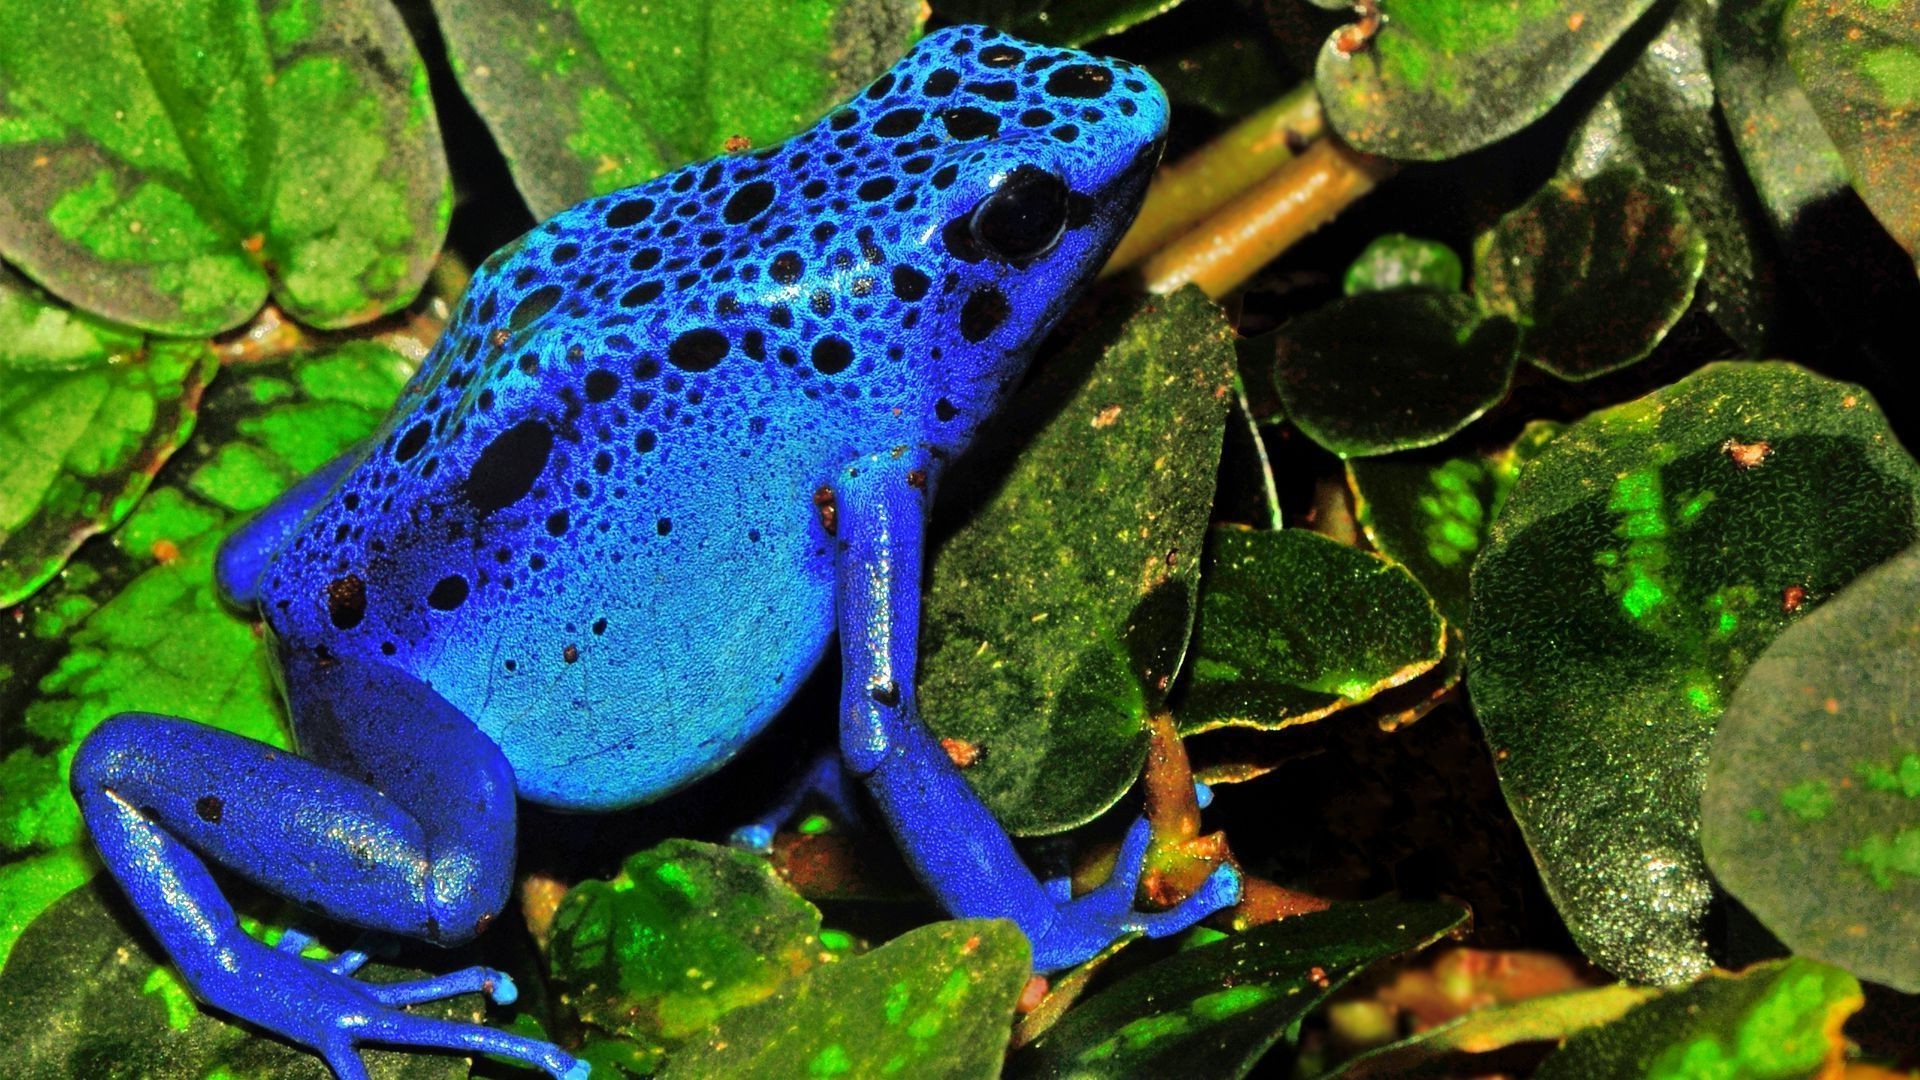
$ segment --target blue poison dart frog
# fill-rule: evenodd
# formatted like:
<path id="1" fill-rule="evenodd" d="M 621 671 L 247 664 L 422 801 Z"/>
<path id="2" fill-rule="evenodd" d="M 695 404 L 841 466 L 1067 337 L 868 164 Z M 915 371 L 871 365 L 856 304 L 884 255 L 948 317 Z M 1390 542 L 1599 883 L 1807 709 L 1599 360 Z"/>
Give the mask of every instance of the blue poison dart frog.
<path id="1" fill-rule="evenodd" d="M 1133 909 L 1148 829 L 1134 823 L 1111 881 L 1076 899 L 1063 880 L 1039 880 L 916 713 L 914 682 L 927 513 L 943 469 L 1007 395 L 1040 340 L 1094 275 L 1136 211 L 1163 144 L 1168 105 L 1141 69 L 968 26 L 933 33 L 850 102 L 783 144 L 703 162 L 563 211 L 485 262 L 430 357 L 371 439 L 294 487 L 226 541 L 215 569 L 222 589 L 266 620 L 300 755 L 169 716 L 124 713 L 101 724 L 75 757 L 71 785 L 104 861 L 201 1001 L 320 1053 L 340 1077 L 364 1076 L 356 1047 L 368 1043 L 508 1055 L 565 1078 L 588 1069 L 556 1046 L 484 1027 L 412 1015 L 402 1006 L 475 990 L 510 1001 L 512 982 L 484 967 L 412 983 L 373 985 L 354 978 L 360 952 L 319 962 L 247 937 L 209 871 L 214 864 L 341 923 L 446 945 L 469 941 L 503 910 L 512 884 L 517 800 L 582 812 L 635 806 L 680 788 L 723 764 L 780 709 L 838 636 L 843 669 L 839 763 L 865 785 L 920 880 L 953 916 L 1010 918 L 1029 936 L 1038 970 L 1073 965 L 1126 933 L 1169 934 L 1236 900 L 1241 880 L 1229 866 L 1166 912 Z"/>

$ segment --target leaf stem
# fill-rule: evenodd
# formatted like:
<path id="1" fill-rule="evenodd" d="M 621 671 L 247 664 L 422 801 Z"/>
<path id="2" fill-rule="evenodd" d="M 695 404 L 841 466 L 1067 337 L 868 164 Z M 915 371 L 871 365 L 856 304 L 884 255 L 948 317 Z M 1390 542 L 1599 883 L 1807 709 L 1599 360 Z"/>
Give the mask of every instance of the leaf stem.
<path id="1" fill-rule="evenodd" d="M 1161 168 L 1152 181 L 1138 216 L 1101 273 L 1109 276 L 1140 261 L 1252 187 L 1295 156 L 1324 131 L 1324 119 L 1314 84 L 1306 82 L 1244 119 L 1200 149 L 1177 162 Z"/>
<path id="2" fill-rule="evenodd" d="M 1164 247 L 1140 266 L 1149 292 L 1165 295 L 1191 282 L 1215 299 L 1232 290 L 1272 259 L 1337 215 L 1397 169 L 1394 162 L 1352 149 L 1331 135 L 1321 139 L 1183 237 Z"/>

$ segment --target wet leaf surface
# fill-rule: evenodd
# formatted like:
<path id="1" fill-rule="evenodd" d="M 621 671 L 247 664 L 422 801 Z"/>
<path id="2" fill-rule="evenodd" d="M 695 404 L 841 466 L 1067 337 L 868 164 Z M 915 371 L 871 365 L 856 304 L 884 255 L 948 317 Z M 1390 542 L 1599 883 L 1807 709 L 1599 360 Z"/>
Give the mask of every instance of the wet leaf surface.
<path id="1" fill-rule="evenodd" d="M 1389 17 L 1371 41 L 1349 56 L 1341 48 L 1348 31 L 1336 31 L 1320 49 L 1315 75 L 1332 127 L 1357 148 L 1388 157 L 1434 161 L 1462 154 L 1511 135 L 1545 114 L 1651 4 L 1651 0 L 1516 0 L 1510 3 L 1478 3 L 1473 0 L 1388 4 Z"/>
<path id="2" fill-rule="evenodd" d="M 1176 713 L 1183 735 L 1229 726 L 1277 729 L 1311 721 L 1363 702 L 1432 668 L 1443 656 L 1445 626 L 1432 601 L 1406 569 L 1386 559 L 1302 529 L 1265 532 L 1225 526 L 1211 532 L 1189 681 Z"/>
<path id="3" fill-rule="evenodd" d="M 1673 1076 L 1723 1076 L 1771 1080 L 1788 1080 L 1837 1072 L 1842 1056 L 1841 1023 L 1863 1003 L 1859 984 L 1847 973 L 1804 958 L 1758 964 L 1735 976 L 1716 975 L 1643 1004 L 1615 1022 L 1576 1034 L 1535 1073 L 1537 1080 L 1603 1080 Z"/>
<path id="4" fill-rule="evenodd" d="M 1561 430 L 1561 425 L 1535 420 L 1512 445 L 1490 453 L 1441 458 L 1418 455 L 1400 455 L 1347 461 L 1346 472 L 1358 522 L 1373 547 L 1406 567 L 1425 588 L 1453 631 L 1466 629 L 1469 605 L 1469 571 L 1522 467 Z"/>
<path id="5" fill-rule="evenodd" d="M 1132 974 L 1085 1000 L 1009 1062 L 1008 1077 L 1244 1076 L 1325 997 L 1374 962 L 1428 945 L 1466 921 L 1466 909 L 1451 903 L 1380 901 L 1343 905 L 1266 924 L 1182 952 Z"/>
<path id="6" fill-rule="evenodd" d="M 1186 649 L 1234 371 L 1230 332 L 1219 309 L 1191 288 L 1110 314 L 1077 335 L 1068 351 L 1041 357 L 1031 381 L 984 432 L 943 484 L 936 514 L 937 537 L 923 615 L 919 692 L 923 711 L 936 735 L 964 740 L 981 751 L 967 775 L 1004 824 L 1017 833 L 1055 832 L 1085 822 L 1115 802 L 1137 777 L 1146 749 L 1145 717 L 1164 699 Z"/>
<path id="7" fill-rule="evenodd" d="M 865 955 L 818 967 L 765 1001 L 729 1013 L 702 1039 L 673 1056 L 661 1076 L 765 1078 L 899 1075 L 916 1077 L 989 1078 L 999 1075 L 1015 1005 L 1031 971 L 1028 941 L 1012 923 L 998 920 L 960 920 L 920 927 Z"/>
<path id="8" fill-rule="evenodd" d="M 0 252 L 55 294 L 100 315 L 147 329 L 181 335 L 207 335 L 245 322 L 269 295 L 300 320 L 321 327 L 349 326 L 402 306 L 416 294 L 438 253 L 451 209 L 446 167 L 423 64 L 397 12 L 376 0 L 264 0 L 260 3 L 97 1 L 55 4 L 10 0 L 0 6 L 0 84 L 6 96 L 0 154 Z"/>
<path id="9" fill-rule="evenodd" d="M 1721 363 L 1632 402 L 1596 413 L 1559 434 L 1522 473 L 1473 568 L 1468 682 L 1506 794 L 1557 908 L 1587 956 L 1617 974 L 1640 982 L 1676 983 L 1706 970 L 1700 925 L 1712 892 L 1697 841 L 1698 804 L 1710 738 L 1734 684 L 1774 636 L 1861 573 L 1920 537 L 1920 467 L 1898 446 L 1866 391 L 1780 363 Z"/>
<path id="10" fill-rule="evenodd" d="M 891 65 L 916 37 L 923 14 L 914 0 L 814 0 L 798 6 L 754 0 L 568 0 L 532 5 L 513 0 L 434 0 L 462 88 L 504 151 L 519 191 L 539 219 L 588 197 L 640 183 L 689 161 L 719 155 L 736 136 L 756 147 L 770 146 L 801 129 Z"/>
<path id="11" fill-rule="evenodd" d="M 819 912 L 773 873 L 764 858 L 732 849 L 684 840 L 672 840 L 629 857 L 613 880 L 584 882 L 570 890 L 555 913 L 549 955 L 553 975 L 580 1021 L 638 1045 L 636 1058 L 650 1068 L 731 1010 L 760 1001 L 822 959 Z"/>
<path id="12" fill-rule="evenodd" d="M 24 733 L 0 764 L 0 850 L 54 848 L 81 842 L 80 820 L 65 783 L 66 767 L 78 742 L 108 715 L 134 709 L 185 717 L 285 747 L 287 738 L 266 660 L 266 646 L 247 619 L 222 604 L 212 582 L 213 552 L 240 513 L 263 505 L 287 485 L 371 430 L 412 366 L 382 345 L 358 344 L 281 364 L 230 368 L 209 392 L 200 419 L 206 444 L 197 443 L 168 466 L 157 485 L 112 537 L 86 549 L 66 575 L 28 601 L 6 641 L 8 655 L 18 658 L 0 682 L 0 711 L 23 718 Z"/>
<path id="13" fill-rule="evenodd" d="M 334 1075 L 316 1055 L 276 1039 L 264 1038 L 216 1013 L 201 1010 L 120 895 L 117 884 L 103 874 L 55 902 L 22 936 L 0 977 L 0 1044 L 7 1046 L 7 1073 L 19 1080 L 63 1080 L 70 1077 L 137 1075 L 152 1080 L 199 1080 L 210 1076 L 241 1080 L 328 1080 Z M 469 1075 L 466 1059 L 453 1056 L 372 1050 L 362 1055 L 374 1080 L 458 1080 Z M 484 1019 L 483 1000 L 476 994 L 412 1008 L 421 1014 L 474 1023 Z M 422 977 L 423 972 L 374 962 L 361 973 L 370 983 Z"/>
<path id="14" fill-rule="evenodd" d="M 1562 378 L 1578 380 L 1613 372 L 1645 358 L 1687 310 L 1705 264 L 1707 246 L 1679 195 L 1647 179 L 1635 169 L 1614 168 L 1587 179 L 1554 179 L 1475 242 L 1475 291 L 1488 310 L 1510 317 L 1520 328 L 1519 352 L 1524 359 Z"/>
<path id="15" fill-rule="evenodd" d="M 1702 804 L 1702 843 L 1716 878 L 1797 954 L 1824 961 L 1908 993 L 1920 993 L 1920 614 L 1920 549 L 1912 549 L 1868 572 L 1771 643 L 1734 693 L 1715 735 Z"/>
<path id="16" fill-rule="evenodd" d="M 1876 0 L 1789 0 L 1782 25 L 1787 57 L 1812 107 L 1849 168 L 1853 185 L 1874 214 L 1910 255 L 1920 254 L 1920 10 L 1911 4 Z"/>
<path id="17" fill-rule="evenodd" d="M 1274 381 L 1288 418 L 1314 441 L 1343 457 L 1366 456 L 1431 445 L 1464 428 L 1504 397 L 1513 373 L 1518 329 L 1508 318 L 1486 315 L 1472 298 L 1460 295 L 1405 291 L 1350 296 L 1293 320 L 1278 332 Z"/>
<path id="18" fill-rule="evenodd" d="M 49 580 L 87 537 L 113 527 L 132 509 L 154 474 L 191 431 L 201 391 L 216 369 L 215 356 L 206 342 L 157 340 L 52 303 L 44 294 L 0 267 L 0 459 L 9 463 L 0 480 L 0 608 L 19 602 Z"/>
<path id="19" fill-rule="evenodd" d="M 1444 243 L 1401 234 L 1390 234 L 1373 239 L 1350 266 L 1343 280 L 1345 295 L 1412 289 L 1447 294 L 1460 292 L 1464 270 L 1459 257 Z"/>

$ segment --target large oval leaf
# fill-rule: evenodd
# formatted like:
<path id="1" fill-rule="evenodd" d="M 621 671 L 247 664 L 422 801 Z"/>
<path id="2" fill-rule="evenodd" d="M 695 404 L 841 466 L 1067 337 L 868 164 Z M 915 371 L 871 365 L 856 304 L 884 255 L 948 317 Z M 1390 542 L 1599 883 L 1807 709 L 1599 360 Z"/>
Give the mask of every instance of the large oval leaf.
<path id="1" fill-rule="evenodd" d="M 1736 690 L 1715 736 L 1701 809 L 1703 847 L 1717 878 L 1793 950 L 1911 994 L 1920 992 L 1920 548 L 1911 550 L 1866 574 L 1771 644 Z"/>
<path id="2" fill-rule="evenodd" d="M 964 740 L 981 751 L 968 777 L 1009 829 L 1021 833 L 1055 832 L 1083 823 L 1111 805 L 1132 785 L 1146 754 L 1145 718 L 1162 702 L 1182 660 L 1192 622 L 1201 551 L 1223 439 L 1234 362 L 1230 331 L 1219 308 L 1194 289 L 1143 301 L 1079 335 L 1070 350 L 1041 358 L 1035 379 L 1004 411 L 942 487 L 940 520 L 965 519 L 934 553 L 923 619 L 919 696 L 936 734 Z"/>
<path id="3" fill-rule="evenodd" d="M 131 509 L 155 473 L 191 431 L 201 392 L 218 367 L 207 342 L 147 340 L 139 333 L 52 304 L 37 291 L 0 266 L 0 460 L 8 463 L 0 475 L 0 608 L 17 603 L 51 578 L 83 540 L 118 523 Z"/>
<path id="4" fill-rule="evenodd" d="M 728 1013 L 700 1040 L 672 1057 L 662 1077 L 755 1079 L 898 1076 L 986 1080 L 998 1076 L 1016 1003 L 1031 973 L 1027 938 L 1011 923 L 1001 920 L 961 920 L 917 928 L 869 954 L 819 967 L 766 1001 Z"/>
<path id="5" fill-rule="evenodd" d="M 1920 11 L 1913 4 L 1874 0 L 1789 0 L 1783 24 L 1787 55 L 1813 108 L 1849 166 L 1854 187 L 1879 220 L 1910 254 L 1920 254 Z"/>
<path id="6" fill-rule="evenodd" d="M 1380 5 L 1387 19 L 1370 42 L 1349 56 L 1350 32 L 1344 29 L 1330 36 L 1320 50 L 1315 75 L 1332 127 L 1357 148 L 1387 157 L 1428 160 L 1454 157 L 1506 137 L 1544 115 L 1651 4 L 1653 0 L 1513 0 L 1494 4 L 1471 0 L 1390 0 Z"/>
<path id="7" fill-rule="evenodd" d="M 1775 634 L 1858 575 L 1920 537 L 1920 468 L 1900 449 L 1866 391 L 1784 364 L 1714 364 L 1648 397 L 1592 415 L 1559 434 L 1523 472 L 1473 569 L 1468 681 L 1508 801 L 1527 838 L 1552 897 L 1586 955 L 1625 978 L 1662 983 L 1684 981 L 1708 967 L 1699 927 L 1712 893 L 1695 834 L 1708 742 L 1733 685 Z"/>
<path id="8" fill-rule="evenodd" d="M 249 318 L 269 293 L 300 320 L 325 328 L 356 323 L 402 306 L 416 294 L 440 248 L 450 207 L 445 161 L 421 59 L 397 13 L 382 0 L 168 0 L 75 0 L 56 4 L 0 0 L 0 88 L 6 103 L 0 122 L 0 252 L 53 292 L 90 311 L 151 330 L 195 336 L 227 329 Z"/>
<path id="9" fill-rule="evenodd" d="M 498 139 L 521 193 L 541 219 L 585 198 L 642 182 L 681 164 L 721 153 L 736 136 L 760 147 L 784 139 L 871 80 L 901 55 L 917 33 L 923 5 L 911 0 L 807 0 L 773 5 L 754 0 L 566 0 L 531 5 L 520 0 L 433 0 L 461 86 Z"/>

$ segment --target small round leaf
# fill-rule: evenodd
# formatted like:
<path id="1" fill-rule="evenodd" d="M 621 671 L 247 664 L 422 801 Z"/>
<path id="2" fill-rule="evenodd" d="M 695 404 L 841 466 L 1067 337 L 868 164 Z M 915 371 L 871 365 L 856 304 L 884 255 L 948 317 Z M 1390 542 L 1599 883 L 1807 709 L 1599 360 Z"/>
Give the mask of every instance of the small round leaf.
<path id="1" fill-rule="evenodd" d="M 1458 255 L 1444 243 L 1400 234 L 1390 234 L 1374 238 L 1349 267 L 1343 281 L 1345 295 L 1412 289 L 1448 294 L 1460 292 L 1464 270 Z"/>

